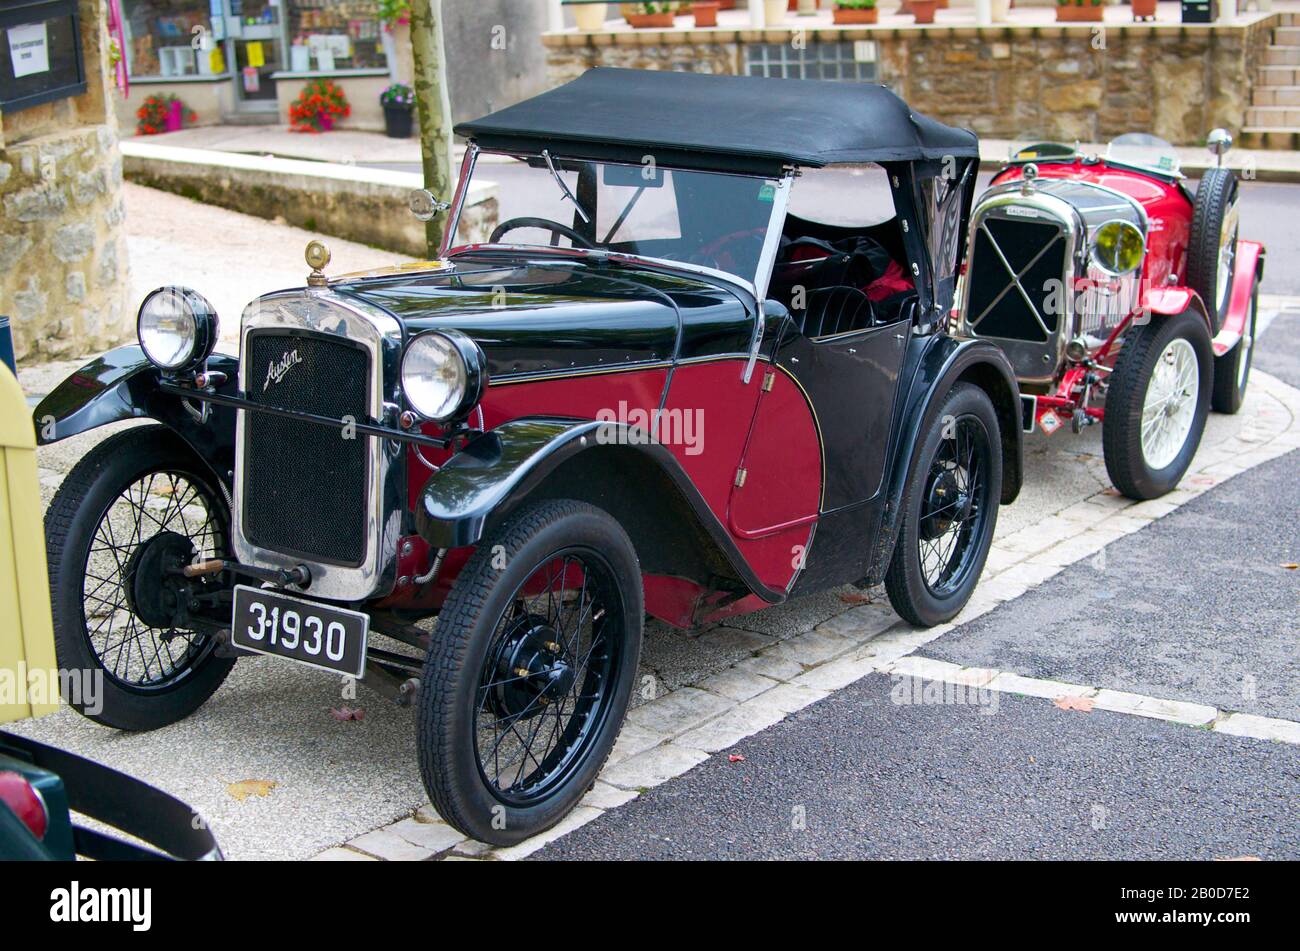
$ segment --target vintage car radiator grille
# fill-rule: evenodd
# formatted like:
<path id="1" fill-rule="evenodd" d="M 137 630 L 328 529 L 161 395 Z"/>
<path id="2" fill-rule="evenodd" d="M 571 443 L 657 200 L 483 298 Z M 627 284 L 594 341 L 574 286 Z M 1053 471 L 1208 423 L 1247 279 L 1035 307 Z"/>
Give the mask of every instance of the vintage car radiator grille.
<path id="1" fill-rule="evenodd" d="M 981 336 L 1045 343 L 1056 333 L 1064 303 L 1062 280 L 1065 266 L 1066 244 L 1064 233 L 1056 225 L 1040 222 L 989 217 L 984 219 L 976 234 L 969 276 L 970 283 L 968 320 L 973 332 Z"/>
<path id="2" fill-rule="evenodd" d="M 350 566 L 358 565 L 365 559 L 368 480 L 368 437 L 345 438 L 340 429 L 255 411 L 247 414 L 245 427 L 242 529 L 246 540 L 259 547 L 319 561 Z M 334 418 L 350 417 L 360 423 L 369 419 L 368 401 L 371 367 L 367 351 L 359 345 L 309 334 L 258 331 L 248 335 L 248 398 L 252 401 Z"/>

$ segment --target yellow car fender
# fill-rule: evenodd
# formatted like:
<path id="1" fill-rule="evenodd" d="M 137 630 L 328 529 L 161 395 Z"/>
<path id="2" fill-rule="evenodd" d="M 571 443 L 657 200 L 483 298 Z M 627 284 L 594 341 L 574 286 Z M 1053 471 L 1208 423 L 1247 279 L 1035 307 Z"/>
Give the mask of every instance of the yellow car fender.
<path id="1" fill-rule="evenodd" d="M 35 433 L 21 387 L 8 368 L 0 364 L 0 723 L 46 714 L 58 709 L 58 678 L 52 624 L 41 501 L 37 470 Z"/>

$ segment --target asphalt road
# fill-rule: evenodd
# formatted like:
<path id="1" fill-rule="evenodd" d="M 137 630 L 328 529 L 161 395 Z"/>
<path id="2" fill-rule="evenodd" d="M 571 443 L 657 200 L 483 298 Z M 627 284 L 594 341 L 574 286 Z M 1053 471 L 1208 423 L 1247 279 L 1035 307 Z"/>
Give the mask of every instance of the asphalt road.
<path id="1" fill-rule="evenodd" d="M 724 753 L 534 853 L 537 859 L 865 859 L 1124 858 L 1208 859 L 1243 856 L 1300 857 L 1300 755 L 1292 748 L 1114 714 L 1064 712 L 1044 701 L 1002 695 L 993 715 L 976 705 L 899 705 L 891 702 L 891 679 L 873 674 L 737 746 L 745 761 L 732 764 Z"/>
<path id="2" fill-rule="evenodd" d="M 985 705 L 892 703 L 890 677 L 873 674 L 562 838 L 535 855 L 540 859 L 829 858 L 1124 858 L 1215 859 L 1242 855 L 1300 859 L 1300 748 L 1252 740 L 1117 713 L 1062 711 L 1046 701 L 1001 694 Z M 1076 563 L 1046 584 L 943 636 L 920 652 L 924 657 L 1221 706 L 1229 709 L 1300 720 L 1300 668 L 1295 641 L 1300 575 L 1281 566 L 1300 560 L 1298 451 L 1230 479 L 1156 523 L 1105 548 L 1105 558 Z M 1283 313 L 1261 337 L 1257 366 L 1300 386 L 1300 316 Z"/>

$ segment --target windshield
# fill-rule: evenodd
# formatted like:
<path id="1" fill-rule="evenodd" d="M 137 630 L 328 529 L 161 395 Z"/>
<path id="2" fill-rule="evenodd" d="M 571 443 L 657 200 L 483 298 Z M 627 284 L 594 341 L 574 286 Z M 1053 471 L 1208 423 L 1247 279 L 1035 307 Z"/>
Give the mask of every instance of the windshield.
<path id="1" fill-rule="evenodd" d="M 1106 158 L 1127 165 L 1150 169 L 1166 174 L 1175 175 L 1179 173 L 1180 163 L 1175 147 L 1170 143 L 1156 136 L 1145 133 L 1129 133 L 1117 137 L 1110 142 L 1107 149 Z"/>
<path id="2" fill-rule="evenodd" d="M 474 180 L 498 184 L 501 221 L 491 236 L 492 243 L 532 246 L 592 248 L 713 268 L 754 283 L 778 191 L 776 179 L 661 168 L 648 159 L 642 166 L 573 160 L 551 155 L 523 159 L 483 154 L 475 165 Z"/>

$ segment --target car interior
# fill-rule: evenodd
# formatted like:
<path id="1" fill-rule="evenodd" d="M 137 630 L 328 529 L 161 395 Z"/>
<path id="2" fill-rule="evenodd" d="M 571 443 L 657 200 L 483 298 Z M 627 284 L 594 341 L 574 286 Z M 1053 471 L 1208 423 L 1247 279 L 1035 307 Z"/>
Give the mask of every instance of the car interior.
<path id="1" fill-rule="evenodd" d="M 815 339 L 837 336 L 895 323 L 909 315 L 916 294 L 884 170 L 875 165 L 852 169 L 806 170 L 796 182 L 767 296 L 785 305 L 803 336 Z M 854 197 L 844 208 L 840 222 L 816 221 L 798 214 L 801 193 L 829 186 Z M 833 182 L 851 175 L 848 181 Z"/>

